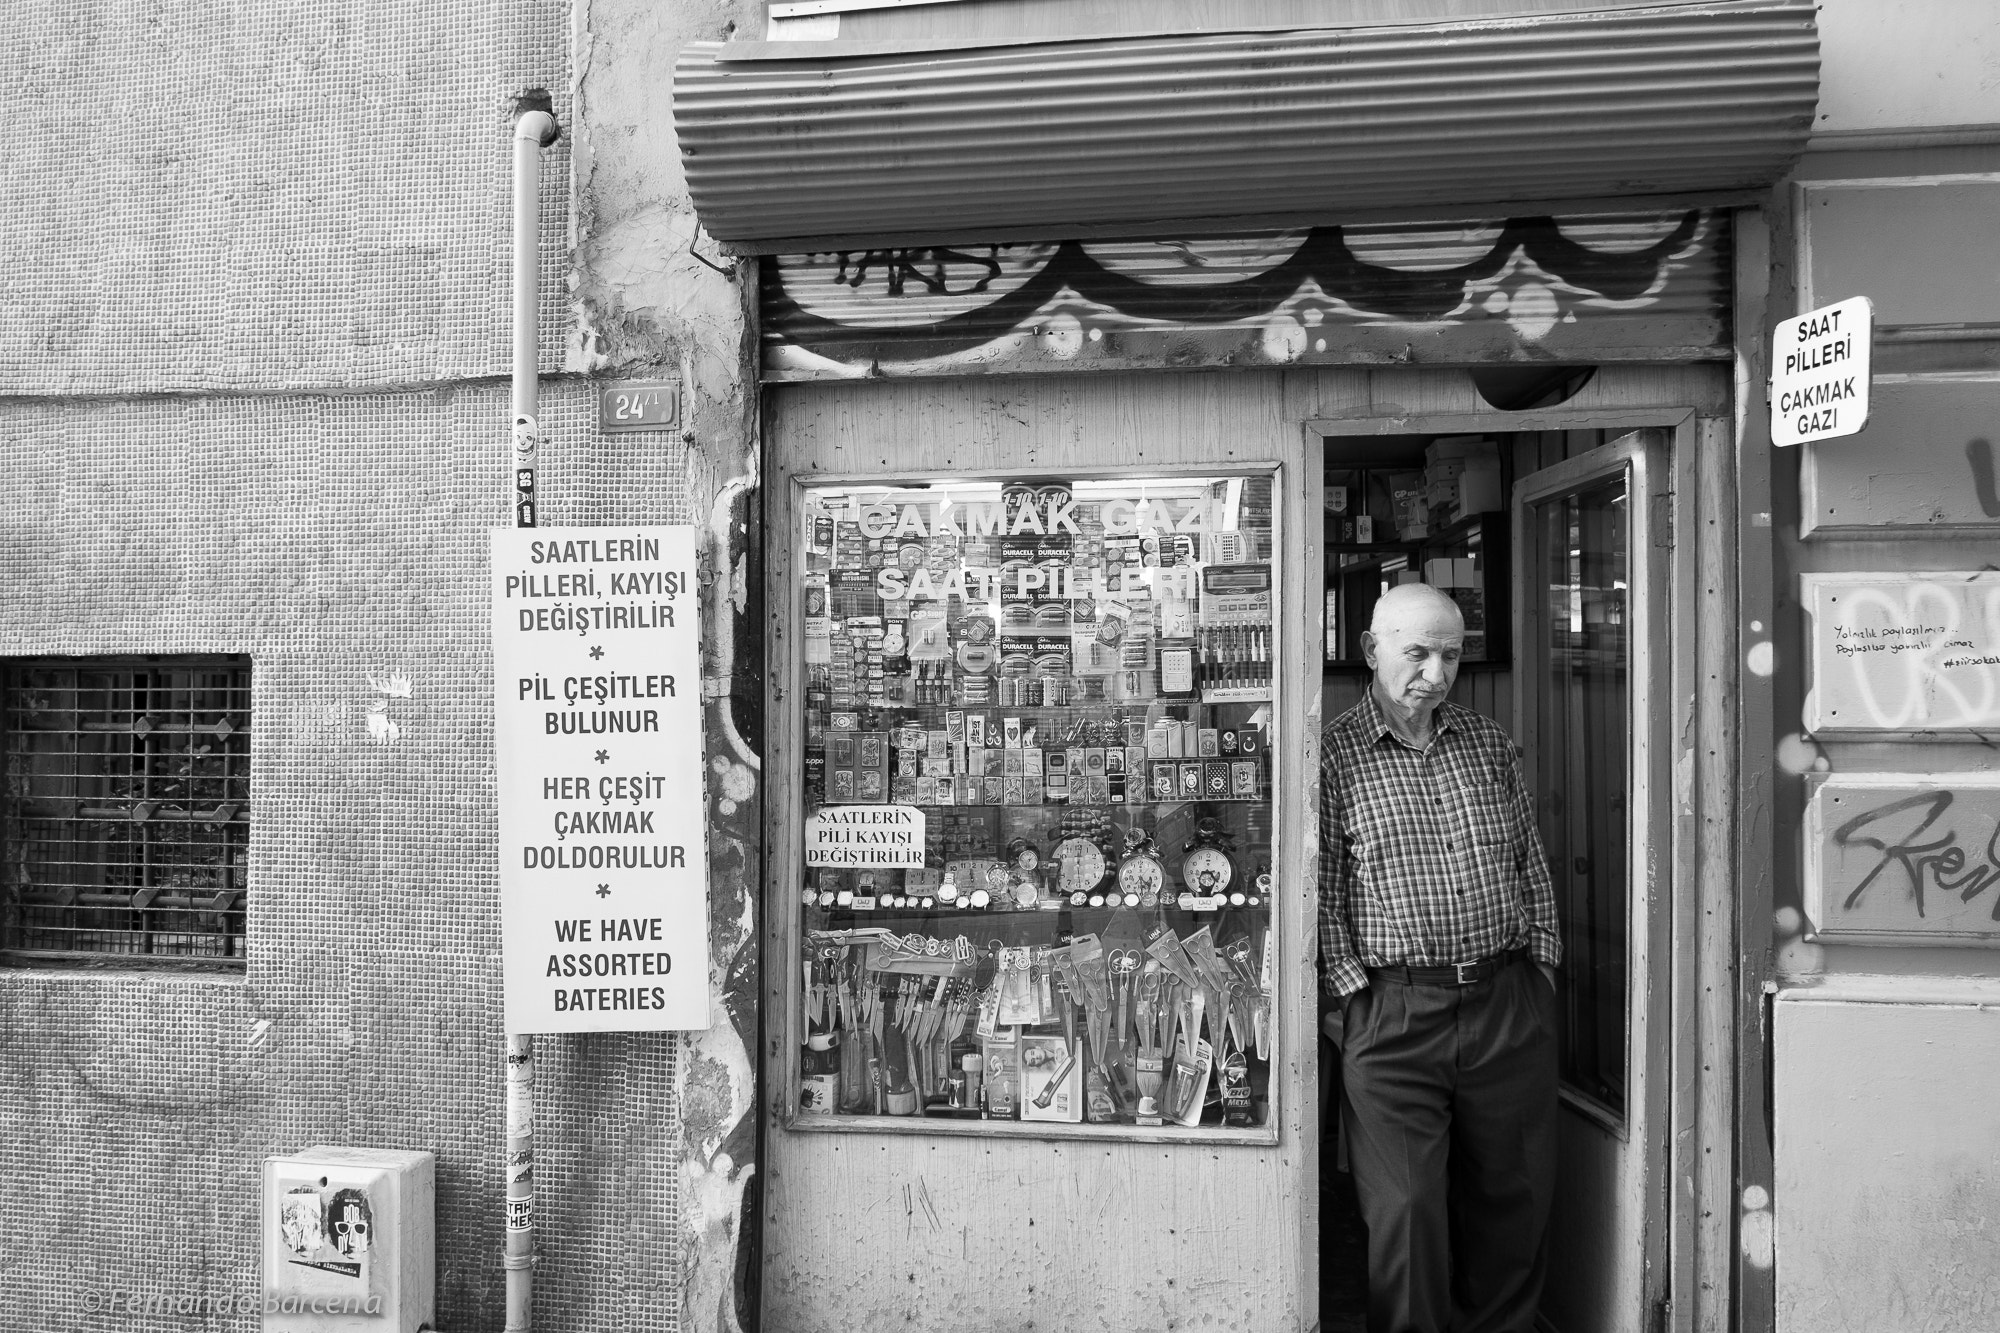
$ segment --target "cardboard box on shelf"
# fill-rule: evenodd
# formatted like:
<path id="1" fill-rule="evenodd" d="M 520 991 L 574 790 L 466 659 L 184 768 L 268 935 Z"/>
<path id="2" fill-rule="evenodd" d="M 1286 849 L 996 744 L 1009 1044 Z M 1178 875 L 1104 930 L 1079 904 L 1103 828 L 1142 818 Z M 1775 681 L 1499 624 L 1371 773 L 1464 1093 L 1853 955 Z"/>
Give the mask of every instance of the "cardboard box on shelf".
<path id="1" fill-rule="evenodd" d="M 1502 511 L 1504 507 L 1504 496 L 1500 470 L 1497 465 L 1490 468 L 1469 468 L 1457 479 L 1458 495 L 1453 507 L 1455 521 L 1469 515 Z"/>
<path id="2" fill-rule="evenodd" d="M 1393 506 L 1392 525 L 1400 540 L 1417 540 L 1428 534 L 1428 509 L 1424 498 L 1422 474 L 1415 471 L 1397 471 L 1383 474 L 1390 491 Z"/>

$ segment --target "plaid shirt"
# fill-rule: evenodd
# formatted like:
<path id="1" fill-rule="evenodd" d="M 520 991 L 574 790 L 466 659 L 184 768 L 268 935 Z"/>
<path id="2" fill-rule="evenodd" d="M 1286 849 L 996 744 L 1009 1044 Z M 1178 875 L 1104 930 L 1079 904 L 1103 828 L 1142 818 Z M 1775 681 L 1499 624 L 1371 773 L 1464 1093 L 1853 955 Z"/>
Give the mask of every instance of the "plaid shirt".
<path id="1" fill-rule="evenodd" d="M 1451 702 L 1439 704 L 1431 743 L 1422 751 L 1405 744 L 1390 731 L 1372 687 L 1361 702 L 1330 724 L 1322 734 L 1319 920 L 1322 984 L 1331 995 L 1346 995 L 1366 985 L 1368 966 L 1436 966 L 1480 960 L 1525 945 L 1540 963 L 1559 964 L 1560 942 L 1550 873 L 1512 741 L 1497 723 Z"/>

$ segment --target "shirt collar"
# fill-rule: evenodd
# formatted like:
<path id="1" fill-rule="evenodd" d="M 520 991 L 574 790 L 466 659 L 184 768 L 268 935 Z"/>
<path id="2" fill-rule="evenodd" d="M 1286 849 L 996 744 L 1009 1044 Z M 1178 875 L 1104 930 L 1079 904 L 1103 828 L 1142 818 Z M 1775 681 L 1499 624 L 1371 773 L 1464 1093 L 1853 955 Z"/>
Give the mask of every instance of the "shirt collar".
<path id="1" fill-rule="evenodd" d="M 1372 677 L 1363 695 L 1360 723 L 1363 736 L 1372 744 L 1377 744 L 1385 736 L 1389 736 L 1399 744 L 1404 744 L 1400 737 L 1396 737 L 1374 692 Z M 1458 707 L 1448 702 L 1441 702 L 1434 716 L 1433 741 L 1444 732 L 1455 730 L 1453 715 Z"/>

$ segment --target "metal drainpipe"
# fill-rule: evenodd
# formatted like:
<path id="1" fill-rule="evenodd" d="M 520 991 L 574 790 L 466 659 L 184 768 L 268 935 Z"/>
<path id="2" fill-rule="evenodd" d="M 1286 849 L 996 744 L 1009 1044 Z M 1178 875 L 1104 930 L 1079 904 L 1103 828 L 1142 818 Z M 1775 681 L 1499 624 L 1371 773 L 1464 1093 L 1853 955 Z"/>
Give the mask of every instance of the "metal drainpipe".
<path id="1" fill-rule="evenodd" d="M 536 526 L 536 473 L 541 435 L 538 422 L 539 199 L 542 149 L 557 138 L 557 126 L 543 96 L 523 99 L 514 134 L 513 213 L 513 260 L 512 466 L 516 526 Z M 506 1333 L 527 1333 L 531 1326 L 534 1253 L 533 1097 L 534 1047 L 532 1035 L 507 1035 L 506 1112 L 506 1213 L 505 1268 Z"/>

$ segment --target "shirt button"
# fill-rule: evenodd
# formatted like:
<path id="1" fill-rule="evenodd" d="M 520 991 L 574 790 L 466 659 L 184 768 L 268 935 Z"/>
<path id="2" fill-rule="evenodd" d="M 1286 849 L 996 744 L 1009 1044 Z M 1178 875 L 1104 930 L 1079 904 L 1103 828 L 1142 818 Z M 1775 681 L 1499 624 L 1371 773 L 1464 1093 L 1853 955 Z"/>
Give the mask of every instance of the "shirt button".
<path id="1" fill-rule="evenodd" d="M 1469 944 L 1469 936 L 1461 936 L 1461 942 Z"/>

